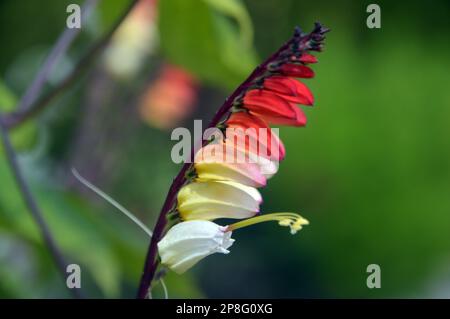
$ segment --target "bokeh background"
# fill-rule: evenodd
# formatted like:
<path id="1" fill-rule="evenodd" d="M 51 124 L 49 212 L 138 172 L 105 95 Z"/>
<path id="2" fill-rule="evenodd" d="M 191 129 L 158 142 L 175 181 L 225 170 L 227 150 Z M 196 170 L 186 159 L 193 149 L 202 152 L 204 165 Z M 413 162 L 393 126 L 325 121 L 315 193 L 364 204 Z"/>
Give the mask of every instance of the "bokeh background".
<path id="1" fill-rule="evenodd" d="M 236 242 L 230 255 L 212 255 L 181 277 L 169 272 L 167 281 L 170 297 L 203 297 L 366 297 L 450 297 L 450 105 L 449 82 L 450 56 L 450 5 L 448 1 L 375 2 L 381 6 L 381 29 L 366 28 L 366 6 L 373 1 L 225 0 L 141 0 L 101 55 L 71 87 L 57 97 L 43 113 L 11 131 L 22 169 L 61 249 L 69 261 L 81 265 L 83 290 L 86 297 L 134 298 L 149 240 L 144 233 L 116 210 L 83 187 L 69 174 L 72 166 L 152 227 L 170 184 L 179 169 L 170 159 L 172 127 L 192 127 L 193 118 L 208 121 L 227 96 L 261 60 L 287 40 L 297 24 L 308 32 L 317 20 L 332 29 L 315 69 L 317 78 L 307 81 L 316 96 L 316 107 L 307 110 L 309 121 L 306 129 L 282 128 L 280 134 L 287 147 L 287 156 L 277 174 L 263 191 L 265 211 L 291 210 L 300 212 L 312 223 L 295 236 L 269 222 L 235 233 Z M 0 298 L 70 297 L 22 200 L 0 148 Z M 11 112 L 33 78 L 61 31 L 65 29 L 67 4 L 81 2 L 69 0 L 28 1 L 4 0 L 0 1 L 0 111 Z M 46 92 L 56 85 L 100 36 L 110 29 L 130 0 L 102 0 L 83 24 L 81 33 L 47 80 Z M 373 263 L 381 266 L 381 289 L 366 288 L 366 266 Z M 160 287 L 155 287 L 155 297 L 163 296 Z"/>

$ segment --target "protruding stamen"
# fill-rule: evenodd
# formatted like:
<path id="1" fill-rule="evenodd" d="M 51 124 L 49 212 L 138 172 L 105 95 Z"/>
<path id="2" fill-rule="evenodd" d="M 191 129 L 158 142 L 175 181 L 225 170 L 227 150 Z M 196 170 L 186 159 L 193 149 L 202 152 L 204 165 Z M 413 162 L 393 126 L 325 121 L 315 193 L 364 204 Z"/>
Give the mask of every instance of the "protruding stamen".
<path id="1" fill-rule="evenodd" d="M 251 218 L 241 221 L 235 223 L 227 226 L 227 231 L 233 231 L 237 229 L 264 222 L 269 221 L 278 221 L 279 226 L 286 226 L 290 227 L 291 234 L 294 234 L 301 229 L 303 225 L 307 225 L 310 223 L 298 214 L 287 212 L 285 213 L 275 213 L 262 215 Z"/>

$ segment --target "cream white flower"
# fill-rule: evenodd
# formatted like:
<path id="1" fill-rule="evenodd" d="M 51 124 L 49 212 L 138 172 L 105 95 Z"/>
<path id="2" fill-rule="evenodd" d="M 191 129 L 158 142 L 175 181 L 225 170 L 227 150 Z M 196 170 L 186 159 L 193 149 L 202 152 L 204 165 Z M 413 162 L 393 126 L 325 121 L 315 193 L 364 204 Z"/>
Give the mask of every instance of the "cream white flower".
<path id="1" fill-rule="evenodd" d="M 217 253 L 229 254 L 228 248 L 232 245 L 234 241 L 231 237 L 232 232 L 221 226 L 212 222 L 204 220 L 194 220 L 192 221 L 187 221 L 177 224 L 171 228 L 158 244 L 159 254 L 161 258 L 161 262 L 177 273 L 181 274 L 193 266 L 202 259 L 212 254 Z"/>

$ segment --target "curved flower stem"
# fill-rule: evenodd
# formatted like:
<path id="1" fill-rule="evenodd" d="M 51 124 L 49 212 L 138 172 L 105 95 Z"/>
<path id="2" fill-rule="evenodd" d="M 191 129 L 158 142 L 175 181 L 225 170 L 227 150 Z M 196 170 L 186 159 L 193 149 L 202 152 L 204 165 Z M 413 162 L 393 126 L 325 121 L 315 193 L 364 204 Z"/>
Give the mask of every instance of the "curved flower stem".
<path id="1" fill-rule="evenodd" d="M 178 175 L 174 179 L 164 203 L 155 226 L 145 261 L 144 269 L 142 274 L 137 296 L 137 298 L 143 299 L 147 297 L 159 263 L 157 256 L 157 244 L 161 239 L 164 234 L 164 231 L 167 225 L 167 214 L 171 211 L 175 209 L 177 193 L 186 181 L 186 174 L 192 166 L 192 163 L 185 163 L 182 167 Z M 321 35 L 328 31 L 317 23 L 315 28 L 310 34 L 304 35 L 297 28 L 293 37 L 288 41 L 276 52 L 270 57 L 256 68 L 250 75 L 225 101 L 213 118 L 208 127 L 209 128 L 217 126 L 223 117 L 229 112 L 235 100 L 249 88 L 253 84 L 255 80 L 262 76 L 267 71 L 267 67 L 273 62 L 277 60 L 284 51 L 292 44 L 295 39 L 298 46 L 297 50 L 302 51 L 310 48 L 311 40 L 315 40 L 316 36 Z M 195 145 L 191 151 L 191 159 L 194 157 Z"/>

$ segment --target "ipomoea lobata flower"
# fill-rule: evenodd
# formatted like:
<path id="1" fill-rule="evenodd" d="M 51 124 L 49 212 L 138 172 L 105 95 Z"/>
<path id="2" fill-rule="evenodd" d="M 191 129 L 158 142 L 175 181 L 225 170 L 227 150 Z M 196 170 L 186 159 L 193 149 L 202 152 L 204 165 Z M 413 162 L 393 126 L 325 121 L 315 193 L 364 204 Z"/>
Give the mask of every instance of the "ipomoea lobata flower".
<path id="1" fill-rule="evenodd" d="M 162 264 L 166 265 L 174 271 L 178 273 L 183 273 L 202 259 L 214 253 L 218 253 L 229 254 L 228 248 L 232 245 L 234 241 L 231 237 L 232 232 L 221 226 L 213 222 L 204 220 L 195 220 L 182 222 L 172 227 L 158 244 L 158 249 Z"/>

